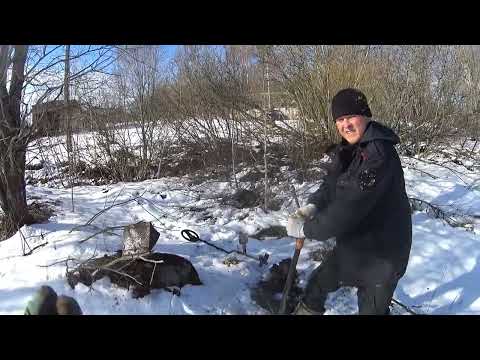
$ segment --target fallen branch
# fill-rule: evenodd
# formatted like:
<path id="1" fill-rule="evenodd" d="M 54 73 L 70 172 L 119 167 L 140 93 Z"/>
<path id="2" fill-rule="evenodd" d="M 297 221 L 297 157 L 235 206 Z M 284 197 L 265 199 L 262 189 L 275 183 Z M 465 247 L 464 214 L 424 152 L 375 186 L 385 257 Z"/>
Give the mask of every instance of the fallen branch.
<path id="1" fill-rule="evenodd" d="M 79 229 L 80 228 L 89 226 L 95 229 L 97 229 L 101 230 L 101 228 L 99 226 L 91 224 L 82 224 L 84 225 L 79 225 L 72 228 L 69 232 L 70 233 Z M 112 232 L 108 232 L 106 233 L 110 235 L 114 235 L 118 236 L 119 235 Z"/>
<path id="2" fill-rule="evenodd" d="M 34 250 L 35 250 L 48 244 L 48 242 L 43 243 L 38 245 L 33 248 L 31 248 L 22 232 L 20 228 L 18 228 L 18 230 L 21 236 L 22 240 L 22 248 L 23 256 L 28 256 L 32 254 Z M 25 254 L 25 249 L 24 244 L 26 244 L 30 250 L 26 253 Z M 43 240 L 43 233 L 42 235 L 41 234 Z"/>
<path id="3" fill-rule="evenodd" d="M 112 204 L 112 205 L 108 207 L 103 209 L 97 213 L 90 219 L 88 220 L 86 224 L 75 227 L 71 229 L 69 233 L 81 227 L 91 225 L 91 224 L 97 217 L 106 212 L 114 207 L 119 206 L 121 206 L 133 201 L 137 201 L 135 200 L 139 198 L 146 192 L 146 190 L 141 194 L 137 195 L 134 197 L 130 199 L 116 204 Z"/>
<path id="4" fill-rule="evenodd" d="M 22 252 L 24 257 L 26 255 L 25 250 L 25 244 L 27 245 L 30 250 L 30 254 L 32 251 L 32 250 L 21 230 L 18 226 L 16 226 L 21 238 Z"/>
<path id="5" fill-rule="evenodd" d="M 120 195 L 124 190 L 125 188 L 125 184 L 122 189 L 118 192 L 114 199 L 112 203 L 112 207 L 113 206 Z M 107 195 L 106 200 L 108 197 Z M 106 206 L 106 201 L 105 204 Z M 104 208 L 105 210 L 105 205 Z"/>
<path id="6" fill-rule="evenodd" d="M 161 222 L 159 218 L 153 214 L 142 205 L 144 204 L 141 204 L 136 198 L 135 200 L 140 207 L 155 219 L 160 222 Z M 142 198 L 143 199 L 145 200 L 146 199 Z"/>
<path id="7" fill-rule="evenodd" d="M 144 205 L 139 202 L 137 198 L 136 200 L 137 204 L 146 212 L 150 215 L 161 224 L 164 225 L 164 223 L 156 216 L 151 212 L 144 207 Z M 170 228 L 167 230 L 183 230 L 180 228 L 172 227 L 174 228 Z M 142 199 L 149 201 L 151 200 L 149 200 L 142 197 Z M 165 216 L 165 214 L 170 215 L 165 212 L 163 212 Z M 159 228 L 158 224 L 155 228 Z M 154 204 L 153 206 L 156 208 Z M 182 207 L 180 206 L 179 206 L 180 208 Z M 164 227 L 163 229 L 165 229 Z"/>
<path id="8" fill-rule="evenodd" d="M 40 244 L 38 245 L 33 248 L 28 252 L 23 254 L 23 256 L 27 256 L 32 254 L 34 250 L 36 250 L 38 248 L 45 246 L 47 243 L 48 245 L 48 242 L 44 242 L 46 243 Z"/>
<path id="9" fill-rule="evenodd" d="M 420 199 L 414 198 L 409 198 L 410 203 L 413 211 L 424 211 L 428 214 L 436 218 L 440 219 L 444 221 L 449 225 L 453 227 L 473 227 L 473 221 L 469 221 L 468 217 L 460 216 L 458 217 L 463 217 L 463 219 L 458 219 L 454 217 L 457 214 L 450 214 L 436 206 L 431 204 L 428 202 Z"/>
<path id="10" fill-rule="evenodd" d="M 434 179 L 438 179 L 439 177 L 429 173 L 423 170 L 410 166 L 408 168 L 422 173 L 429 176 Z"/>
<path id="11" fill-rule="evenodd" d="M 163 205 L 162 208 L 175 209 L 191 211 L 202 211 L 207 210 L 210 208 L 208 206 L 203 208 L 199 208 L 195 206 L 191 207 L 190 205 L 194 205 L 199 201 L 193 201 L 189 203 L 185 203 L 182 205 Z M 168 216 L 172 215 L 172 212 L 168 212 L 164 210 L 159 208 L 159 205 L 158 205 L 153 201 L 147 198 L 141 196 L 140 199 L 144 200 L 150 204 L 154 209 L 160 213 L 162 213 L 162 216 Z M 139 205 L 147 212 L 153 217 L 160 222 L 160 220 L 150 212 L 143 207 L 143 205 L 136 200 L 138 205 Z M 222 199 L 225 195 L 217 197 L 214 199 Z M 193 210 L 193 208 L 197 209 L 199 210 Z M 211 207 L 214 206 L 213 204 Z M 211 200 L 211 198 L 208 199 Z"/>
<path id="12" fill-rule="evenodd" d="M 133 259 L 127 262 L 123 265 L 118 268 L 117 270 L 119 271 L 130 265 L 135 261 L 138 259 L 135 259 L 137 258 Z"/>
<path id="13" fill-rule="evenodd" d="M 71 258 L 69 256 L 68 258 L 57 261 L 47 265 L 37 265 L 37 267 L 45 268 L 61 263 L 65 262 L 66 263 L 70 260 L 75 260 Z"/>
<path id="14" fill-rule="evenodd" d="M 164 263 L 164 260 L 154 260 L 148 259 L 144 257 L 142 256 L 144 255 L 139 255 L 138 258 L 146 262 L 157 264 Z"/>
<path id="15" fill-rule="evenodd" d="M 149 254 L 147 253 L 142 253 L 144 254 L 134 255 L 125 255 L 118 258 L 104 265 L 103 264 L 103 268 L 107 268 L 115 264 L 124 260 L 131 260 L 131 262 L 126 264 L 129 264 L 134 261 L 138 258 L 140 258 L 144 255 Z M 94 277 L 98 271 L 102 268 L 98 268 L 92 273 L 92 277 Z M 117 270 L 120 270 L 124 267 L 121 267 L 121 268 Z"/>
<path id="16" fill-rule="evenodd" d="M 461 178 L 458 174 L 465 176 L 467 175 L 463 173 L 446 166 L 433 161 L 431 161 L 419 158 L 415 158 L 410 156 L 410 158 L 430 164 L 442 167 L 450 171 L 466 185 L 468 185 L 466 181 Z"/>
<path id="17" fill-rule="evenodd" d="M 421 314 L 414 312 L 412 309 L 398 301 L 398 300 L 392 298 L 392 302 L 398 305 L 408 312 L 409 313 L 413 315 L 421 315 Z"/>
<path id="18" fill-rule="evenodd" d="M 144 287 L 144 285 L 135 278 L 134 277 L 120 271 L 116 270 L 110 268 L 102 267 L 98 269 L 110 271 L 115 273 L 119 275 L 127 277 L 131 279 L 141 286 Z"/>

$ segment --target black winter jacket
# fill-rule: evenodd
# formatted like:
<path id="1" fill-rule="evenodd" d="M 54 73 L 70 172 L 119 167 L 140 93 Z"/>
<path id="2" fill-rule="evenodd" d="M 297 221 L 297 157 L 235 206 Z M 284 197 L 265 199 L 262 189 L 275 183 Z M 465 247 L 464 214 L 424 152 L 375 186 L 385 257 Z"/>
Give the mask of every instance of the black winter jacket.
<path id="1" fill-rule="evenodd" d="M 328 173 L 319 189 L 309 197 L 308 202 L 316 205 L 319 210 L 318 214 L 304 225 L 305 237 L 322 241 L 336 236 L 336 249 L 341 275 L 347 282 L 376 283 L 387 281 L 392 275 L 397 279 L 405 273 L 410 252 L 412 237 L 411 210 L 406 192 L 402 167 L 394 145 L 399 142 L 398 136 L 390 129 L 374 121 L 370 121 L 361 140 L 353 146 L 343 141 L 330 152 L 331 161 L 327 166 Z"/>

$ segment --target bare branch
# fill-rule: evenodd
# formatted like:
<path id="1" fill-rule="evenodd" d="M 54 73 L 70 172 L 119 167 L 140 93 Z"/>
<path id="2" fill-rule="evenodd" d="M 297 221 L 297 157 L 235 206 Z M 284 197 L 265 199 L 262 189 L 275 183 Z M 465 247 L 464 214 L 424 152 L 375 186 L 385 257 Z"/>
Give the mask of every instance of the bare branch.
<path id="1" fill-rule="evenodd" d="M 392 302 L 398 305 L 408 312 L 409 313 L 413 315 L 421 315 L 415 312 L 410 308 L 397 300 L 392 298 Z"/>
<path id="2" fill-rule="evenodd" d="M 109 232 L 111 230 L 122 229 L 129 225 L 124 225 L 122 226 L 118 226 L 108 227 L 97 232 L 91 235 L 86 238 L 79 241 L 77 242 L 79 243 L 83 243 L 92 238 L 100 234 Z M 71 232 L 73 230 L 72 228 Z M 116 233 L 115 235 L 117 235 Z"/>
<path id="3" fill-rule="evenodd" d="M 142 196 L 147 190 L 146 190 L 141 194 L 136 196 L 128 200 L 115 204 L 103 209 L 99 212 L 94 215 L 90 220 L 88 220 L 86 224 L 72 228 L 69 233 L 70 233 L 75 230 L 79 230 L 77 229 L 83 226 L 85 226 L 91 225 L 91 224 L 97 217 L 106 212 L 114 207 L 119 206 L 121 206 L 133 201 Z"/>

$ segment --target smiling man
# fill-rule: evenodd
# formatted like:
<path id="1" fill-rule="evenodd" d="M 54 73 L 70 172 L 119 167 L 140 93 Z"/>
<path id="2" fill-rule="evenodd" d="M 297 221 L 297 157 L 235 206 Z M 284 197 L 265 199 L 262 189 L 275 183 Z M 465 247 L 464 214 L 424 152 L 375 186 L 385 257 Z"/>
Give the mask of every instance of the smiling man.
<path id="1" fill-rule="evenodd" d="M 308 281 L 303 299 L 295 310 L 295 314 L 324 314 L 324 304 L 328 294 L 344 286 L 357 287 L 359 314 L 389 314 L 389 306 L 398 281 L 405 273 L 410 253 L 412 235 L 411 212 L 406 192 L 402 167 L 394 145 L 399 142 L 398 136 L 390 129 L 371 119 L 372 115 L 365 95 L 358 90 L 349 88 L 339 91 L 332 100 L 332 115 L 343 141 L 329 152 L 330 161 L 327 167 L 327 174 L 319 189 L 309 197 L 307 205 L 299 209 L 289 217 L 287 228 L 288 235 L 297 238 L 309 238 L 321 241 L 336 237 L 336 246 L 329 258 L 313 271 Z"/>

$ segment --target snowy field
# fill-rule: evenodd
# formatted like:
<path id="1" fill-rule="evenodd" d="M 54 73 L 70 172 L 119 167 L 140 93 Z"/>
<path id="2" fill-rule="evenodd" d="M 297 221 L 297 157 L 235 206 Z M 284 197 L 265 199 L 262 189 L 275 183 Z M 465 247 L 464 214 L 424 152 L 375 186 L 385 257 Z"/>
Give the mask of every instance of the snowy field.
<path id="1" fill-rule="evenodd" d="M 48 223 L 25 226 L 16 235 L 0 243 L 0 314 L 22 314 L 27 302 L 38 287 L 47 283 L 58 293 L 73 296 L 86 314 L 269 314 L 252 300 L 249 290 L 266 275 L 271 265 L 293 255 L 294 239 L 288 237 L 259 240 L 252 237 L 259 231 L 274 225 L 286 226 L 288 214 L 296 208 L 292 201 L 285 201 L 279 210 L 266 213 L 260 208 L 240 209 L 220 204 L 219 197 L 234 190 L 229 183 L 212 181 L 194 185 L 190 177 L 172 177 L 133 183 L 120 183 L 102 186 L 80 186 L 74 188 L 75 210 L 71 206 L 71 190 L 54 187 L 51 182 L 38 186 L 27 185 L 28 202 L 39 201 L 54 204 L 55 213 Z M 409 158 L 402 158 L 408 195 L 435 205 L 445 211 L 464 214 L 473 223 L 473 227 L 454 227 L 424 211 L 413 213 L 413 242 L 410 260 L 406 274 L 399 282 L 394 298 L 420 314 L 480 314 L 480 176 L 477 160 L 461 165 L 450 162 L 446 165 L 451 169 Z M 79 284 L 72 290 L 65 279 L 65 259 L 87 260 L 93 256 L 110 255 L 122 248 L 122 231 L 118 230 L 111 234 L 101 233 L 84 242 L 80 241 L 108 227 L 132 224 L 142 220 L 151 221 L 161 235 L 153 251 L 172 253 L 185 257 L 193 264 L 203 282 L 201 286 L 184 286 L 179 297 L 163 290 L 152 290 L 151 294 L 139 299 L 133 299 L 131 292 L 117 287 L 105 277 L 89 287 Z M 256 261 L 238 256 L 240 262 L 235 265 L 224 265 L 225 254 L 203 243 L 190 243 L 179 235 L 182 229 L 193 229 L 202 238 L 226 249 L 238 249 L 239 232 L 249 234 L 247 253 L 254 255 L 269 253 L 268 266 L 260 267 Z M 327 304 L 327 314 L 354 314 L 358 312 L 354 288 L 347 288 L 330 295 Z M 323 245 L 307 239 L 297 267 L 302 288 L 308 275 L 321 263 L 312 260 L 309 254 Z M 301 205 L 316 187 L 314 183 L 294 183 Z M 22 235 L 31 248 L 46 243 L 28 256 L 22 256 Z M 90 226 L 79 227 L 103 210 L 129 200 L 133 200 L 121 206 L 115 206 L 97 216 Z M 41 176 L 42 170 L 26 172 L 32 176 Z M 407 314 L 400 308 L 393 308 L 393 314 Z M 44 154 L 44 160 L 53 159 L 52 154 Z M 28 154 L 29 161 L 34 161 L 34 154 Z M 281 191 L 281 183 L 276 190 Z"/>

